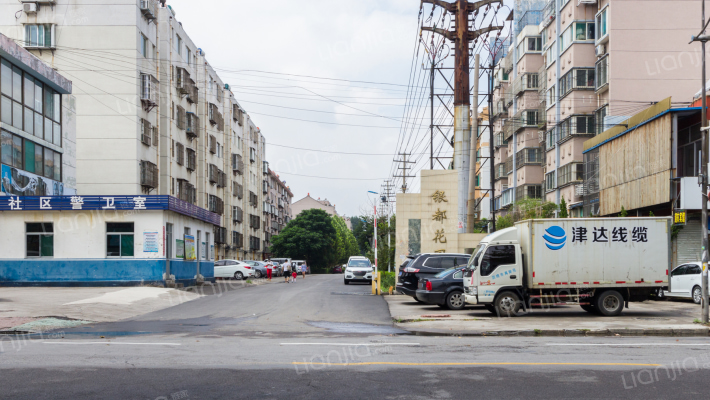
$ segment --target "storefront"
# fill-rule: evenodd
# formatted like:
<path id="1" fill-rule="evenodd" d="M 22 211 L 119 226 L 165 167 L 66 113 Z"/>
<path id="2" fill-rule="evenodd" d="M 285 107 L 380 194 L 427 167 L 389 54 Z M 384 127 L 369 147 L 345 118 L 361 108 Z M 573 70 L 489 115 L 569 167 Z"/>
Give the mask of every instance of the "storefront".
<path id="1" fill-rule="evenodd" d="M 219 226 L 220 216 L 170 196 L 75 196 L 38 197 L 18 196 L 0 197 L 0 213 L 3 223 L 0 232 L 0 285 L 9 286 L 36 285 L 134 285 L 147 284 L 170 285 L 174 283 L 193 284 L 201 280 L 214 280 L 214 226 Z"/>

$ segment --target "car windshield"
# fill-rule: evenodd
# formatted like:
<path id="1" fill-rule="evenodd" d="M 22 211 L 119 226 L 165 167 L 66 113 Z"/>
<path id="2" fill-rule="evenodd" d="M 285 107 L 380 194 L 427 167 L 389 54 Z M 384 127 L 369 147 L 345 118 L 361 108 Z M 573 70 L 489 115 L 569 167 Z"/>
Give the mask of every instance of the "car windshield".
<path id="1" fill-rule="evenodd" d="M 369 260 L 361 260 L 357 259 L 359 260 L 350 260 L 350 262 L 348 264 L 349 267 L 370 267 L 371 265 Z"/>
<path id="2" fill-rule="evenodd" d="M 469 269 L 475 270 L 478 265 L 479 260 L 484 252 L 486 247 L 485 243 L 480 243 L 473 255 L 469 260 L 469 262 L 466 268 Z"/>
<path id="3" fill-rule="evenodd" d="M 446 276 L 452 272 L 456 270 L 456 267 L 452 267 L 444 270 L 438 273 L 433 277 L 438 278 L 442 278 Z"/>

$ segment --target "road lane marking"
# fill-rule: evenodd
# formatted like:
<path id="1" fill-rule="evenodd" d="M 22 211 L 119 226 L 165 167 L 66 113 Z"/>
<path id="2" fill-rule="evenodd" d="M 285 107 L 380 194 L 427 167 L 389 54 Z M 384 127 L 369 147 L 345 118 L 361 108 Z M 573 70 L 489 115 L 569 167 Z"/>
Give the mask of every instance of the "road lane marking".
<path id="1" fill-rule="evenodd" d="M 699 343 L 695 344 L 683 343 L 607 343 L 609 344 L 601 343 L 582 343 L 578 344 L 572 343 L 547 343 L 546 346 L 611 346 L 615 347 L 626 346 L 710 346 L 710 343 Z"/>
<path id="2" fill-rule="evenodd" d="M 521 362 L 490 362 L 468 363 L 464 362 L 428 363 L 400 362 L 365 362 L 343 363 L 307 362 L 293 362 L 292 365 L 313 365 L 336 366 L 357 366 L 380 365 L 415 366 L 490 366 L 494 365 L 523 366 L 632 366 L 655 367 L 663 365 L 661 364 L 625 363 L 566 363 L 544 362 L 531 363 Z"/>
<path id="3" fill-rule="evenodd" d="M 280 343 L 280 345 L 306 345 L 339 346 L 419 346 L 421 343 Z"/>
<path id="4" fill-rule="evenodd" d="M 149 345 L 172 346 L 180 346 L 180 343 L 141 343 L 119 342 L 69 342 L 53 341 L 48 342 L 42 342 L 42 344 L 57 344 L 80 345 L 92 345 L 96 344 L 117 345 Z"/>

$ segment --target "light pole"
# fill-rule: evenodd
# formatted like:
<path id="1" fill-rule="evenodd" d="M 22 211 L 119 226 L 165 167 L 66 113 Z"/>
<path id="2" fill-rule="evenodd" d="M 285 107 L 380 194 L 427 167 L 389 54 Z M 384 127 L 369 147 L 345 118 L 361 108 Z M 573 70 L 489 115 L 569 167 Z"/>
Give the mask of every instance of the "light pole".
<path id="1" fill-rule="evenodd" d="M 378 243 L 377 236 L 377 213 L 376 200 L 374 203 L 374 220 L 373 218 L 374 232 L 373 240 L 374 248 L 374 259 L 375 267 L 373 277 L 373 294 L 378 294 L 378 290 L 374 283 L 377 281 L 378 268 L 377 247 L 377 241 Z M 378 195 L 379 193 L 372 191 L 368 191 L 368 193 L 372 193 Z"/>

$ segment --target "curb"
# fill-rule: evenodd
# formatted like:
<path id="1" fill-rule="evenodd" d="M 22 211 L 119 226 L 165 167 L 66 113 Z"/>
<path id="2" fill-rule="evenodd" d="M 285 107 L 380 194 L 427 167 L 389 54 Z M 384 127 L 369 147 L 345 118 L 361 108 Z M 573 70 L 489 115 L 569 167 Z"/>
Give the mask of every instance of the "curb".
<path id="1" fill-rule="evenodd" d="M 439 330 L 420 330 L 408 328 L 406 324 L 394 323 L 395 327 L 406 331 L 417 336 L 464 336 L 471 337 L 494 336 L 509 337 L 514 336 L 537 337 L 617 337 L 621 336 L 626 337 L 648 336 L 663 337 L 706 337 L 710 336 L 710 328 L 690 328 L 672 329 L 668 328 L 658 329 L 575 329 L 541 330 L 537 329 L 515 330 L 487 331 L 462 331 L 462 332 Z"/>

